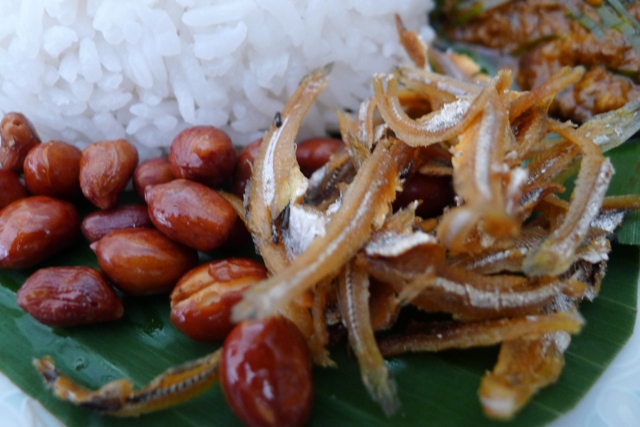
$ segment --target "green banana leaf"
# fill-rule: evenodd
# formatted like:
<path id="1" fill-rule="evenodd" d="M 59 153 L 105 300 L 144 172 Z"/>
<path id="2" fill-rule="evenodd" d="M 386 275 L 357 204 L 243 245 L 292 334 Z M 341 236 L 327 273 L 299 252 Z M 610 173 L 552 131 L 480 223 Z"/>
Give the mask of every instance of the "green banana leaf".
<path id="1" fill-rule="evenodd" d="M 496 347 L 428 354 L 415 354 L 389 359 L 388 363 L 397 381 L 402 406 L 394 417 L 388 419 L 369 397 L 360 379 L 357 363 L 344 346 L 333 347 L 332 356 L 339 365 L 338 369 L 316 369 L 314 407 L 309 424 L 313 426 L 387 425 L 492 426 L 537 426 L 546 424 L 574 406 L 592 385 L 632 334 L 636 313 L 638 273 L 640 269 L 640 252 L 637 246 L 615 245 L 600 296 L 592 303 L 584 302 L 581 309 L 587 323 L 582 333 L 575 337 L 566 354 L 566 366 L 558 382 L 539 393 L 511 423 L 490 421 L 482 415 L 476 392 L 484 371 L 492 368 L 497 355 Z M 242 425 L 228 409 L 219 385 L 179 407 L 131 419 L 108 418 L 57 400 L 45 387 L 32 365 L 32 359 L 47 354 L 52 356 L 62 371 L 88 387 L 98 387 L 115 378 L 129 377 L 140 387 L 169 367 L 201 356 L 216 349 L 217 345 L 193 342 L 176 331 L 168 320 L 169 308 L 167 296 L 140 298 L 124 297 L 126 315 L 119 321 L 108 324 L 71 328 L 52 328 L 39 324 L 16 305 L 15 293 L 32 271 L 0 270 L 0 370 L 29 395 L 33 396 L 69 427 L 150 425 L 159 426 L 225 426 Z M 640 193 L 640 143 L 622 145 L 609 153 L 617 170 L 611 194 Z M 97 265 L 95 257 L 86 244 L 79 244 L 49 261 L 47 265 Z M 623 227 L 619 240 L 636 245 L 640 243 L 640 222 L 636 216 Z"/>

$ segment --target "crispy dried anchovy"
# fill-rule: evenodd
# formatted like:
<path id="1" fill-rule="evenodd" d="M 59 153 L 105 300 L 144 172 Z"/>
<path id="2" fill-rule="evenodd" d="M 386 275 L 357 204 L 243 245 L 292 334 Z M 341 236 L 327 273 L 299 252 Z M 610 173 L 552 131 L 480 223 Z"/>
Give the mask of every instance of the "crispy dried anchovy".
<path id="1" fill-rule="evenodd" d="M 219 365 L 222 349 L 199 359 L 169 369 L 155 378 L 146 386 L 139 390 L 135 390 L 131 381 L 127 379 L 119 379 L 108 383 L 97 390 L 90 390 L 81 386 L 59 372 L 51 358 L 47 356 L 34 360 L 34 366 L 57 397 L 75 404 L 106 414 L 117 416 L 137 416 L 141 414 L 167 408 L 188 400 L 210 388 L 214 384 L 218 382 L 219 376 Z"/>
<path id="2" fill-rule="evenodd" d="M 603 153 L 618 146 L 625 142 L 640 130 L 640 98 L 628 102 L 628 103 L 621 108 L 598 115 L 593 117 L 579 127 L 578 131 L 587 137 L 593 140 L 595 144 L 599 146 Z"/>
<path id="3" fill-rule="evenodd" d="M 339 308 L 344 322 L 347 328 L 350 345 L 356 356 L 360 367 L 362 380 L 373 399 L 378 402 L 387 416 L 392 415 L 397 409 L 399 405 L 395 382 L 378 349 L 371 324 L 369 308 L 369 279 L 364 263 L 353 260 L 343 268 L 338 281 Z"/>
<path id="4" fill-rule="evenodd" d="M 326 317 L 326 313 L 329 302 L 330 295 L 334 290 L 332 280 L 326 279 L 317 284 L 313 294 L 313 304 L 311 308 L 311 314 L 313 325 L 313 333 L 311 339 L 313 347 L 318 348 L 323 350 L 313 352 L 314 356 L 314 363 L 320 366 L 327 367 L 337 367 L 337 365 L 330 357 L 329 352 L 326 348 L 330 341 L 330 336 L 328 328 L 329 321 Z"/>
<path id="5" fill-rule="evenodd" d="M 481 346 L 490 346 L 505 341 L 517 339 L 533 339 L 548 333 L 560 331 L 566 331 L 570 333 L 577 333 L 585 322 L 578 313 L 552 313 L 554 314 L 537 315 L 472 322 L 434 322 L 427 324 L 414 325 L 404 333 L 381 338 L 378 342 L 381 353 L 385 356 L 395 356 L 409 352 L 420 352 L 424 351 L 433 352 L 456 348 L 467 348 Z"/>
<path id="6" fill-rule="evenodd" d="M 501 344 L 498 360 L 492 372 L 485 374 L 479 388 L 479 397 L 484 411 L 487 416 L 494 418 L 507 420 L 512 418 L 528 401 L 538 390 L 556 381 L 559 376 L 564 365 L 563 351 L 570 342 L 570 335 L 562 331 L 542 336 L 535 339 L 518 339 L 505 341 Z"/>
<path id="7" fill-rule="evenodd" d="M 486 290 L 475 288 L 471 283 L 450 281 L 438 274 L 432 285 L 427 287 L 419 294 L 411 300 L 412 304 L 421 309 L 432 312 L 442 312 L 451 313 L 455 319 L 466 320 L 486 319 L 535 314 L 558 295 L 563 294 L 573 297 L 581 297 L 585 292 L 587 286 L 577 281 L 567 280 L 555 280 L 548 278 L 544 280 L 530 280 L 525 284 L 504 289 L 497 287 L 492 290 Z"/>
<path id="8" fill-rule="evenodd" d="M 527 155 L 547 134 L 547 117 L 548 108 L 551 102 L 549 97 L 543 105 L 536 105 L 526 111 L 511 124 L 516 135 L 515 147 L 506 155 L 506 159 L 512 167 L 520 165 Z M 532 172 L 530 168 L 530 177 Z"/>
<path id="9" fill-rule="evenodd" d="M 333 154 L 327 163 L 322 167 L 314 172 L 310 178 L 309 183 L 309 187 L 303 199 L 303 204 L 315 206 L 323 210 L 336 201 L 340 196 L 340 191 L 338 183 L 350 183 L 356 175 L 356 168 L 352 160 L 347 147 L 343 146 Z"/>
<path id="10" fill-rule="evenodd" d="M 549 124 L 549 130 L 557 133 L 561 136 L 577 144 L 584 153 L 576 185 L 569 208 L 561 225 L 555 229 L 541 245 L 530 252 L 525 259 L 523 267 L 524 272 L 529 275 L 559 275 L 568 269 L 572 262 L 576 249 L 588 231 L 590 223 L 597 214 L 602 202 L 613 172 L 613 167 L 608 159 L 604 158 L 593 141 L 585 137 L 574 129 L 551 120 Z"/>
<path id="11" fill-rule="evenodd" d="M 385 121 L 402 141 L 411 146 L 425 146 L 452 138 L 467 127 L 477 115 L 481 113 L 488 100 L 493 88 L 482 90 L 472 99 L 461 97 L 451 103 L 446 104 L 440 109 L 424 116 L 418 120 L 414 120 L 407 116 L 398 100 L 397 93 L 397 78 L 389 75 L 387 91 L 384 91 L 381 76 L 375 76 L 373 82 L 376 101 L 381 115 Z"/>
<path id="12" fill-rule="evenodd" d="M 569 68 L 571 67 L 564 67 L 553 75 L 544 83 L 528 92 L 524 92 L 521 96 L 512 101 L 508 108 L 510 120 L 513 121 L 530 108 L 537 104 L 542 103 L 544 99 L 557 93 L 566 87 L 580 80 L 583 76 L 586 68 L 582 67 Z"/>
<path id="13" fill-rule="evenodd" d="M 328 66 L 313 72 L 305 77 L 294 94 L 280 113 L 282 123 L 278 126 L 274 123 L 264 137 L 257 156 L 254 162 L 252 175 L 247 192 L 246 203 L 246 223 L 253 236 L 256 245 L 271 272 L 281 270 L 287 262 L 279 245 L 273 242 L 273 234 L 272 223 L 282 210 L 292 202 L 302 198 L 309 183 L 300 170 L 296 160 L 294 139 L 306 112 L 317 96 L 327 84 L 327 77 L 332 67 Z"/>
<path id="14" fill-rule="evenodd" d="M 423 231 L 417 227 L 418 222 L 415 213 L 417 202 L 413 202 L 405 208 L 401 209 L 392 215 L 388 216 L 383 226 L 378 230 L 374 232 L 364 248 L 366 255 L 370 257 L 397 257 L 421 245 L 434 245 L 438 244 L 436 237 Z"/>
<path id="15" fill-rule="evenodd" d="M 508 125 L 507 113 L 499 99 L 495 87 L 491 85 L 482 91 L 488 93 L 487 108 L 471 122 L 467 128 L 460 133 L 452 161 L 454 168 L 454 187 L 458 196 L 465 201 L 465 205 L 452 209 L 444 214 L 438 230 L 438 238 L 449 248 L 458 252 L 465 250 L 465 240 L 472 229 L 479 221 L 483 221 L 483 228 L 493 236 L 502 237 L 513 235 L 518 225 L 514 217 L 514 212 L 509 212 L 506 194 L 503 189 L 503 179 L 509 171 L 508 167 L 504 162 L 507 135 L 505 131 Z M 516 184 L 516 193 L 521 184 Z"/>
<path id="16" fill-rule="evenodd" d="M 478 253 L 466 253 L 451 257 L 447 260 L 451 265 L 455 265 L 474 272 L 487 275 L 502 272 L 520 272 L 522 269 L 522 263 L 528 251 L 539 244 L 549 233 L 540 227 L 529 227 L 522 230 L 519 235 L 512 239 L 498 243 Z"/>
<path id="17" fill-rule="evenodd" d="M 326 225 L 325 233 L 314 240 L 305 251 L 296 258 L 283 270 L 278 272 L 268 279 L 255 285 L 244 294 L 243 300 L 234 307 L 233 318 L 237 320 L 254 317 L 263 318 L 274 314 L 289 301 L 312 287 L 321 280 L 333 275 L 367 242 L 373 230 L 382 226 L 385 217 L 390 210 L 390 202 L 394 199 L 396 190 L 399 186 L 397 179 L 397 168 L 389 150 L 383 142 L 379 142 L 371 155 L 363 164 L 345 193 L 340 206 Z"/>
<path id="18" fill-rule="evenodd" d="M 428 48 L 415 31 L 408 31 L 405 27 L 399 15 L 396 13 L 395 18 L 397 31 L 401 42 L 406 52 L 417 67 L 423 69 L 428 66 L 427 57 Z"/>

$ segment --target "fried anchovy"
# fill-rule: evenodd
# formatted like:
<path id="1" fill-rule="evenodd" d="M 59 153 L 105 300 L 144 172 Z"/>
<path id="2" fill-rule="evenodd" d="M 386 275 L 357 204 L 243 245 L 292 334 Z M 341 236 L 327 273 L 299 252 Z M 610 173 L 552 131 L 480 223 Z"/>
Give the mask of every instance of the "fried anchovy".
<path id="1" fill-rule="evenodd" d="M 275 313 L 289 301 L 309 289 L 323 279 L 336 273 L 369 239 L 373 230 L 382 226 L 386 216 L 390 211 L 390 203 L 395 197 L 396 188 L 399 188 L 397 166 L 388 148 L 382 140 L 376 146 L 372 154 L 362 165 L 352 183 L 345 192 L 341 205 L 326 225 L 325 234 L 316 238 L 303 253 L 297 257 L 283 270 L 278 272 L 266 280 L 255 285 L 244 294 L 242 301 L 235 306 L 232 317 L 236 320 L 255 317 L 264 318 Z"/>

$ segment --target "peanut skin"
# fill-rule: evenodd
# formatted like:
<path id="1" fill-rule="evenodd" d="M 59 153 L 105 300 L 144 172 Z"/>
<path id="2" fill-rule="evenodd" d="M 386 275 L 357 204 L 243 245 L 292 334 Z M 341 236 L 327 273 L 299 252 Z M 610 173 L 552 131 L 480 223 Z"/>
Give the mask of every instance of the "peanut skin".
<path id="1" fill-rule="evenodd" d="M 22 269 L 34 266 L 50 256 L 73 243 L 78 233 L 80 222 L 76 209 L 71 203 L 46 196 L 31 196 L 13 202 L 0 211 L 0 268 Z"/>
<path id="2" fill-rule="evenodd" d="M 79 199 L 83 196 L 80 188 L 79 175 L 81 150 L 70 144 L 60 141 L 50 141 L 31 148 L 24 161 L 24 177 L 27 188 L 33 194 L 50 196 L 72 201 Z"/>
<path id="3" fill-rule="evenodd" d="M 394 210 L 406 206 L 414 200 L 422 200 L 415 213 L 423 218 L 431 218 L 441 215 L 445 207 L 453 204 L 455 195 L 452 184 L 451 177 L 445 176 L 435 176 L 423 175 L 419 173 L 414 173 L 408 177 L 403 185 L 403 190 L 397 194 L 396 199 L 393 204 Z"/>
<path id="4" fill-rule="evenodd" d="M 101 209 L 108 209 L 115 206 L 118 198 L 131 178 L 138 163 L 138 156 L 137 149 L 130 143 L 122 138 L 118 140 L 94 142 L 85 148 L 80 159 L 80 185 L 83 193 L 88 200 Z"/>
<path id="5" fill-rule="evenodd" d="M 159 294 L 169 292 L 184 273 L 193 268 L 198 263 L 198 255 L 196 251 L 171 240 L 155 229 L 143 228 L 128 228 L 113 231 L 90 245 L 98 259 L 98 263 L 104 275 L 117 287 L 123 291 L 133 295 L 144 295 Z"/>
<path id="6" fill-rule="evenodd" d="M 99 240 L 110 232 L 118 229 L 143 227 L 152 229 L 153 225 L 149 216 L 147 206 L 140 204 L 129 204 L 116 207 L 112 209 L 96 211 L 86 216 L 81 225 L 81 229 L 84 236 L 90 243 Z"/>
<path id="7" fill-rule="evenodd" d="M 147 187 L 145 194 L 145 199 L 148 205 L 151 219 L 155 226 L 165 235 L 181 243 L 200 251 L 210 251 L 221 246 L 227 238 L 233 226 L 237 215 L 229 203 L 212 189 L 202 184 L 182 179 L 177 179 L 168 183 Z"/>
<path id="8" fill-rule="evenodd" d="M 172 181 L 175 177 L 172 171 L 170 163 L 167 158 L 162 157 L 147 160 L 139 164 L 136 168 L 133 175 L 133 186 L 138 195 L 143 199 L 146 187 L 150 185 L 156 185 Z"/>
<path id="9" fill-rule="evenodd" d="M 194 126 L 179 133 L 172 142 L 169 154 L 169 159 L 173 173 L 178 178 L 183 178 L 203 183 L 208 186 L 215 187 L 221 184 L 233 174 L 236 163 L 237 156 L 230 137 L 223 131 L 212 126 Z"/>
<path id="10" fill-rule="evenodd" d="M 15 173 L 6 169 L 0 169 L 0 210 L 14 201 L 28 196 L 27 190 Z"/>
<path id="11" fill-rule="evenodd" d="M 261 138 L 244 147 L 238 154 L 236 168 L 234 172 L 232 187 L 232 192 L 239 197 L 243 199 L 246 186 L 252 175 L 252 166 L 258 153 L 262 140 Z"/>
<path id="12" fill-rule="evenodd" d="M 303 336 L 292 321 L 280 316 L 275 316 L 260 320 L 246 320 L 237 325 L 225 339 L 220 366 L 220 380 L 225 397 L 232 410 L 248 427 L 296 427 L 305 425 L 310 413 L 314 394 L 311 359 Z"/>
<path id="13" fill-rule="evenodd" d="M 238 258 L 230 258 L 202 264 L 186 273 L 178 282 L 171 295 L 171 313 L 170 320 L 178 330 L 193 339 L 200 341 L 219 341 L 224 339 L 235 325 L 231 320 L 231 311 L 233 307 L 242 297 L 243 291 L 253 284 L 267 277 L 267 268 L 261 263 L 252 259 Z"/>
<path id="14" fill-rule="evenodd" d="M 10 112 L 4 116 L 0 125 L 0 135 L 1 139 L 0 150 L 0 162 L 3 168 L 12 171 L 17 174 L 21 174 L 23 170 L 23 166 L 25 158 L 30 150 L 41 142 L 41 141 L 34 127 L 31 123 L 23 114 L 15 112 Z"/>
<path id="15" fill-rule="evenodd" d="M 305 176 L 310 177 L 313 173 L 327 162 L 333 153 L 337 151 L 343 144 L 342 140 L 331 138 L 320 138 L 312 138 L 302 141 L 297 144 L 296 153 L 296 157 L 301 171 Z"/>
<path id="16" fill-rule="evenodd" d="M 17 294 L 17 301 L 20 307 L 26 311 L 41 323 L 53 326 L 71 326 L 116 320 L 120 318 L 124 312 L 123 305 L 114 291 L 98 271 L 89 267 L 51 267 L 38 270 L 27 279 Z"/>

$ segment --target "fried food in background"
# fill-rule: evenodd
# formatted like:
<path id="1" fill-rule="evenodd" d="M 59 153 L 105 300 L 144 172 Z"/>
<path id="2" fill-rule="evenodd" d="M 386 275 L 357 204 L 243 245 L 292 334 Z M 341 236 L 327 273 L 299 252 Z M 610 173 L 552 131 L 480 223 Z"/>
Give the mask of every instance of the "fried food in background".
<path id="1" fill-rule="evenodd" d="M 507 1 L 496 7 L 487 6 L 487 10 L 467 20 L 462 14 L 459 0 L 444 0 L 443 10 L 447 18 L 444 22 L 446 33 L 452 40 L 483 46 L 514 57 L 518 63 L 516 80 L 521 89 L 530 90 L 540 85 L 564 66 L 584 66 L 587 70 L 582 79 L 567 90 L 557 96 L 550 113 L 560 118 L 582 123 L 595 115 L 617 109 L 640 96 L 640 41 L 639 32 L 640 2 L 611 1 L 587 2 L 573 0 L 562 2 L 543 0 L 517 0 Z M 475 1 L 474 5 L 483 7 L 483 1 Z"/>

